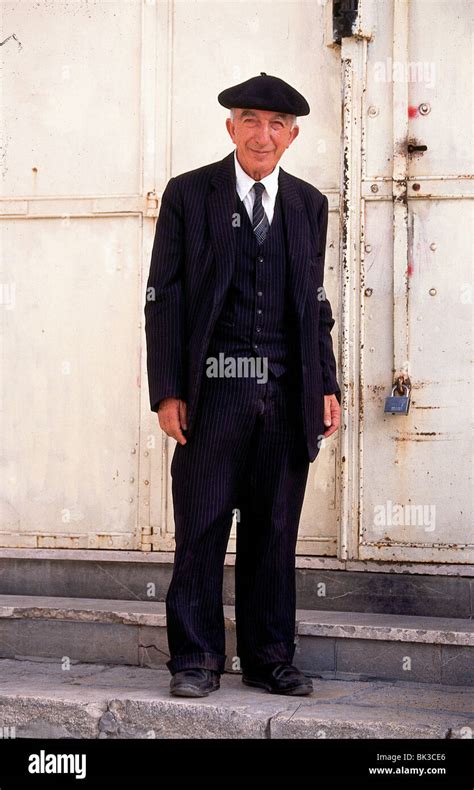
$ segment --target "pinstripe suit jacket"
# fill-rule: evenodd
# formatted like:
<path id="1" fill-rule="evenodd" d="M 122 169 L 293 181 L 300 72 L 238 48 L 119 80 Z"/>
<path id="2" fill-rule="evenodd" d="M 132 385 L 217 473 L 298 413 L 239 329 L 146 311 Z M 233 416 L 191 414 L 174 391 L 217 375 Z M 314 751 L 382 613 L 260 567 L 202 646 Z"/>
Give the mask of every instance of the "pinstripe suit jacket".
<path id="1" fill-rule="evenodd" d="M 157 411 L 160 399 L 171 396 L 183 398 L 188 404 L 188 438 L 192 433 L 208 343 L 232 278 L 235 261 L 235 229 L 236 185 L 233 151 L 222 160 L 170 179 L 163 194 L 152 253 L 145 308 L 145 325 L 147 345 L 147 366 L 151 410 Z M 334 323 L 330 304 L 324 293 L 323 283 L 328 214 L 328 198 L 310 184 L 287 173 L 280 167 L 279 184 L 288 254 L 288 296 L 297 325 L 300 349 L 301 401 L 309 459 L 314 460 L 319 450 L 318 438 L 325 430 L 323 423 L 323 395 L 335 393 L 340 403 L 341 395 L 336 376 L 336 365 L 330 333 Z"/>

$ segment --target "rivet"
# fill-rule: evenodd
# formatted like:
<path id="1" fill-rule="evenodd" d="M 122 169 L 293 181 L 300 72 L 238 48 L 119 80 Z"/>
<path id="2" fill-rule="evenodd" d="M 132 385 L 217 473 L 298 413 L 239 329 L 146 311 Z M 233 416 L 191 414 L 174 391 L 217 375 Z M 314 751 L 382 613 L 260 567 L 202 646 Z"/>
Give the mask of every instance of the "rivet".
<path id="1" fill-rule="evenodd" d="M 149 485 L 149 481 L 148 480 L 144 480 L 144 483 L 145 485 Z"/>
<path id="2" fill-rule="evenodd" d="M 419 111 L 421 115 L 426 115 L 430 112 L 431 108 L 429 104 L 427 103 L 423 103 L 419 105 Z"/>
<path id="3" fill-rule="evenodd" d="M 370 253 L 372 250 L 372 246 L 370 244 L 366 244 L 364 250 L 365 248 L 365 251 Z"/>
<path id="4" fill-rule="evenodd" d="M 146 452 L 145 450 L 144 455 L 146 458 L 149 454 L 149 452 L 147 451 Z"/>
<path id="5" fill-rule="evenodd" d="M 369 287 L 367 288 L 366 288 L 364 292 L 365 296 L 370 297 L 372 295 L 373 291 L 373 289 Z"/>
<path id="6" fill-rule="evenodd" d="M 134 483 L 135 480 L 134 477 L 130 477 L 130 478 L 129 482 L 132 483 Z"/>
<path id="7" fill-rule="evenodd" d="M 429 290 L 429 294 L 433 296 L 437 294 L 437 289 L 435 288 L 430 288 Z"/>
<path id="8" fill-rule="evenodd" d="M 413 183 L 412 185 L 412 189 L 415 191 L 419 191 L 421 187 L 422 186 L 418 183 Z"/>
<path id="9" fill-rule="evenodd" d="M 372 184 L 371 186 L 371 190 L 373 193 L 377 193 L 379 189 L 377 184 Z"/>
<path id="10" fill-rule="evenodd" d="M 434 251 L 437 249 L 437 244 L 434 242 L 430 244 L 430 248 L 433 252 Z"/>
<path id="11" fill-rule="evenodd" d="M 136 454 L 136 450 L 134 447 L 131 451 L 131 454 Z"/>
<path id="12" fill-rule="evenodd" d="M 375 117 L 379 114 L 379 110 L 377 106 L 371 105 L 368 109 L 368 113 L 369 117 Z"/>

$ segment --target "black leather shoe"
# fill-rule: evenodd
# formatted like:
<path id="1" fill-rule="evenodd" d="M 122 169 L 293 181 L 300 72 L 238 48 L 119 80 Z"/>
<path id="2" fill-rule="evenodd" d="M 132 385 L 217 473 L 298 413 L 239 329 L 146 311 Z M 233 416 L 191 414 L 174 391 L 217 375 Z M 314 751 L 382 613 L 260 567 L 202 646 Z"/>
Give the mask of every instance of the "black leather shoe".
<path id="1" fill-rule="evenodd" d="M 262 688 L 271 693 L 286 695 L 307 695 L 312 693 L 313 687 L 311 679 L 302 674 L 297 668 L 288 662 L 279 662 L 281 663 L 263 665 L 243 670 L 242 680 L 245 685 Z"/>
<path id="2" fill-rule="evenodd" d="M 173 676 L 170 683 L 170 693 L 177 696 L 194 697 L 202 697 L 220 688 L 220 673 L 216 671 L 203 668 L 190 668 L 176 672 Z"/>

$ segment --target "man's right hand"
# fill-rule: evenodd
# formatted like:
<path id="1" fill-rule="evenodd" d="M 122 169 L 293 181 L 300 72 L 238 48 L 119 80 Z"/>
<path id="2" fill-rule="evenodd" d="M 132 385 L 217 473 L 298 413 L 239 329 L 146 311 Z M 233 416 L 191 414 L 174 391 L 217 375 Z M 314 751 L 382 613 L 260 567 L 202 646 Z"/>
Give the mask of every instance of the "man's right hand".
<path id="1" fill-rule="evenodd" d="M 187 430 L 187 406 L 186 402 L 180 399 L 172 397 L 167 397 L 160 401 L 158 409 L 158 419 L 161 429 L 169 436 L 173 438 L 183 446 L 187 441 L 181 430 Z"/>

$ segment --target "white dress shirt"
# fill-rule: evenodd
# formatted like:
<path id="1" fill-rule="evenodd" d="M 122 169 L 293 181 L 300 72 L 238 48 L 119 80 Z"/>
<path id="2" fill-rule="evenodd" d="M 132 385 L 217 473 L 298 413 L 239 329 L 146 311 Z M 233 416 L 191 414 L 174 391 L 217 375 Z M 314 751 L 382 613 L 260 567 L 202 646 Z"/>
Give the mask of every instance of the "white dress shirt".
<path id="1" fill-rule="evenodd" d="M 234 156 L 236 175 L 236 186 L 239 198 L 243 201 L 251 222 L 255 197 L 253 186 L 256 181 L 244 171 L 239 162 L 235 151 Z M 279 164 L 277 164 L 273 171 L 268 175 L 264 177 L 261 181 L 265 188 L 262 194 L 262 205 L 270 225 L 273 218 L 275 202 L 278 190 L 278 186 Z"/>

